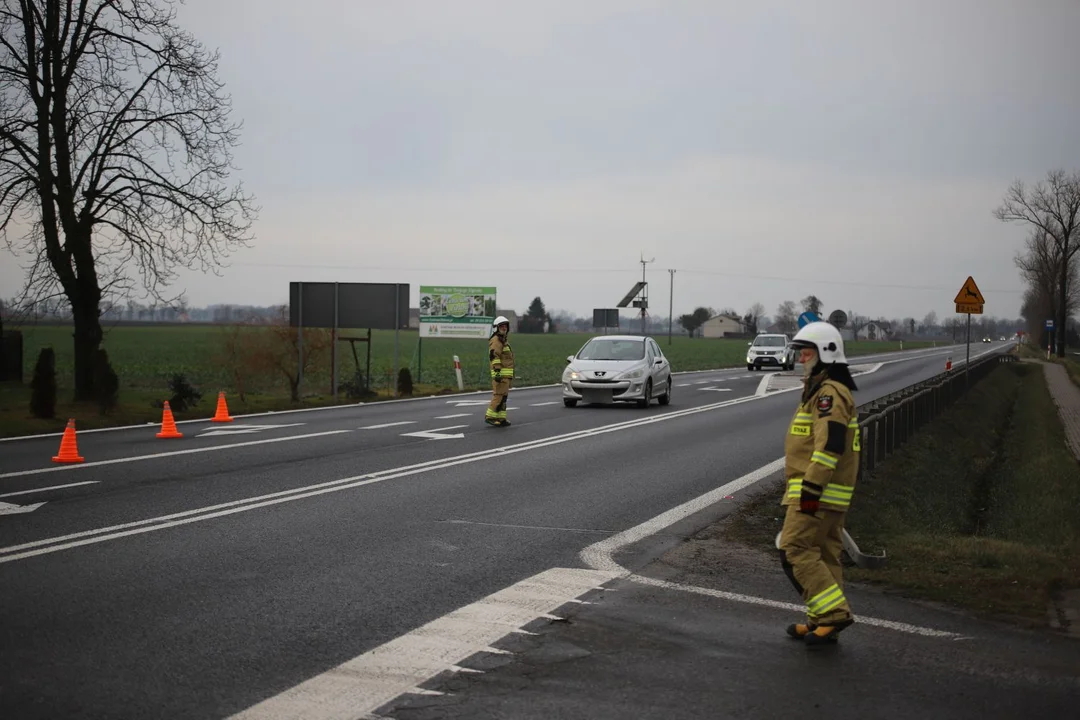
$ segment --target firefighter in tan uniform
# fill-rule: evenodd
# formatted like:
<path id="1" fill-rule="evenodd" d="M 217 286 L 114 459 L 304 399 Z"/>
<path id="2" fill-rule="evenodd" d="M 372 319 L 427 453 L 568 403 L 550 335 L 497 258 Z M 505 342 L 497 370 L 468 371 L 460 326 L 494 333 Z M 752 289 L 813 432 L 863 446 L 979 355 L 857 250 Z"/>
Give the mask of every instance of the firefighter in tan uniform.
<path id="1" fill-rule="evenodd" d="M 857 414 L 852 392 L 857 389 L 849 370 L 840 333 L 828 322 L 807 323 L 795 336 L 792 343 L 800 352 L 800 361 L 806 369 L 803 394 L 785 439 L 785 467 L 786 491 L 782 503 L 786 508 L 785 520 L 777 544 L 782 556 L 782 567 L 806 603 L 806 622 L 789 625 L 787 634 L 812 646 L 835 642 L 840 631 L 855 622 L 843 589 L 841 559 L 844 519 L 852 498 L 858 472 L 860 446 Z"/>
<path id="2" fill-rule="evenodd" d="M 507 420 L 507 401 L 514 374 L 514 355 L 508 339 L 510 323 L 506 317 L 500 316 L 493 321 L 493 331 L 489 343 L 489 358 L 492 380 L 493 396 L 485 416 L 485 423 L 497 427 L 508 427 L 512 424 Z"/>

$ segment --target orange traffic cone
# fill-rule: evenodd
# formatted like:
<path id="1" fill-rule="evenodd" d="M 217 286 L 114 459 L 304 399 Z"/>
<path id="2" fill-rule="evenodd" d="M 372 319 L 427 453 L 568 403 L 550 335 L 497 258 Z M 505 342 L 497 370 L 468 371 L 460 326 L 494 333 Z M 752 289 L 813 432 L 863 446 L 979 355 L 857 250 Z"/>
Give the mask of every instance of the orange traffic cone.
<path id="1" fill-rule="evenodd" d="M 178 430 L 168 401 L 164 401 L 163 417 L 161 430 L 155 437 L 170 439 L 184 437 Z"/>
<path id="2" fill-rule="evenodd" d="M 220 391 L 215 415 L 212 419 L 212 422 L 232 422 L 233 418 L 229 415 L 224 392 Z"/>
<path id="3" fill-rule="evenodd" d="M 62 463 L 79 463 L 84 462 L 84 457 L 79 455 L 77 447 L 75 424 L 75 419 L 69 419 L 67 426 L 63 434 L 58 455 L 52 458 L 53 462 Z"/>

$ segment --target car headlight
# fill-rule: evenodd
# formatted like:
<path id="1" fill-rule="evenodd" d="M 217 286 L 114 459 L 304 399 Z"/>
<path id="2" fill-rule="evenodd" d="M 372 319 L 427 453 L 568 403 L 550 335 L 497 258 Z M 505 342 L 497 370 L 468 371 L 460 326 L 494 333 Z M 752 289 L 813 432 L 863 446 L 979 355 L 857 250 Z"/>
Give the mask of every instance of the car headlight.
<path id="1" fill-rule="evenodd" d="M 645 372 L 643 368 L 636 368 L 638 369 L 629 370 L 620 375 L 620 379 L 637 379 L 642 377 Z"/>
<path id="2" fill-rule="evenodd" d="M 581 373 L 573 369 L 568 367 L 564 372 L 563 377 L 563 382 L 569 382 L 575 380 L 579 380 L 581 377 Z"/>

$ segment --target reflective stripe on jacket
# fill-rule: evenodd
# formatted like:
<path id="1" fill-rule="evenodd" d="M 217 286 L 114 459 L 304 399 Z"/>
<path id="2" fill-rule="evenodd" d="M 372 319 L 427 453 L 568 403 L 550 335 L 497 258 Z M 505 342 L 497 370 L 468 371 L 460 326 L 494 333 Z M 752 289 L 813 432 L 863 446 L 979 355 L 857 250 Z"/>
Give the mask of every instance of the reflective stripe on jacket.
<path id="1" fill-rule="evenodd" d="M 845 511 L 849 508 L 853 494 L 859 466 L 860 434 L 854 401 L 848 388 L 832 380 L 824 378 L 797 409 L 785 438 L 785 475 L 787 486 L 782 505 L 809 502 L 811 507 L 815 501 L 821 509 Z"/>
<path id="2" fill-rule="evenodd" d="M 514 378 L 514 354 L 508 341 L 504 341 L 498 334 L 494 334 L 489 341 L 489 359 L 492 377 L 494 377 L 497 372 L 501 372 L 501 376 L 505 378 Z"/>

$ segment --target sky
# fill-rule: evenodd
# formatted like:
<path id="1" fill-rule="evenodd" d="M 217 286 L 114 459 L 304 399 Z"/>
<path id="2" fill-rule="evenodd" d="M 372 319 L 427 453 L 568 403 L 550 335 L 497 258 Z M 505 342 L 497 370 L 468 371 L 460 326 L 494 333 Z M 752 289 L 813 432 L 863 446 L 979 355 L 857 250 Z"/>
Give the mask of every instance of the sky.
<path id="1" fill-rule="evenodd" d="M 667 317 L 673 276 L 675 315 L 703 306 L 741 310 L 759 301 L 772 316 L 780 302 L 817 294 L 827 312 L 839 308 L 875 317 L 953 316 L 953 297 L 971 274 L 987 299 L 985 314 L 1017 318 L 1023 288 L 1012 260 L 1028 231 L 991 215 L 1014 179 L 1036 182 L 1054 167 L 1080 171 L 1079 3 L 1072 0 L 729 2 L 725 0 L 350 0 L 190 0 L 179 10 L 180 23 L 221 55 L 219 73 L 244 124 L 237 174 L 261 208 L 252 247 L 233 253 L 218 275 L 182 271 L 172 292 L 185 291 L 191 305 L 285 303 L 289 281 L 398 282 L 411 284 L 414 305 L 420 284 L 497 286 L 500 306 L 523 312 L 536 295 L 551 309 L 589 316 L 593 307 L 613 307 L 640 277 L 644 256 L 653 314 Z M 5 255 L 0 267 L 0 296 L 12 296 L 23 279 L 17 262 Z"/>

